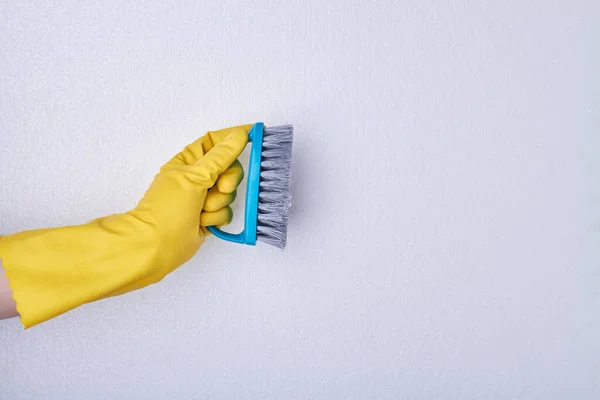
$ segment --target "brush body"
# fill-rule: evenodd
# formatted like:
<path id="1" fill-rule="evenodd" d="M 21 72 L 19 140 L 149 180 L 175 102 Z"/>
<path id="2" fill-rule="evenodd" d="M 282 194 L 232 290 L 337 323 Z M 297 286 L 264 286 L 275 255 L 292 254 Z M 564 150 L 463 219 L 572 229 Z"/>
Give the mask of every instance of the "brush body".
<path id="1" fill-rule="evenodd" d="M 245 208 L 244 229 L 240 234 L 233 234 L 225 232 L 216 227 L 207 227 L 213 234 L 221 239 L 241 244 L 254 245 L 259 241 L 269 244 L 282 249 L 286 246 L 287 236 L 288 215 L 291 203 L 291 194 L 290 189 L 293 134 L 293 125 L 288 125 L 265 127 L 263 123 L 255 123 L 249 133 L 249 141 L 252 145 L 248 170 L 248 179 Z"/>
<path id="2" fill-rule="evenodd" d="M 289 125 L 268 127 L 264 130 L 263 137 L 259 189 L 257 229 L 257 240 L 285 249 L 287 238 L 288 215 L 291 204 L 291 194 L 290 190 L 293 134 L 293 127 Z"/>

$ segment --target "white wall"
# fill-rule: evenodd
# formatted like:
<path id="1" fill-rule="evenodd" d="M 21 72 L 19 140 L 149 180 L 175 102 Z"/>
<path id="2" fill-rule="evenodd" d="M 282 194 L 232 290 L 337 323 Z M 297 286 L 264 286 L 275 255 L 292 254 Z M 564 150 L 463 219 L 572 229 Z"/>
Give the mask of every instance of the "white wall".
<path id="1" fill-rule="evenodd" d="M 207 130 L 256 121 L 295 124 L 294 206 L 285 253 L 263 246 L 248 248 L 210 240 L 195 258 L 155 287 L 86 306 L 25 332 L 16 320 L 0 322 L 0 399 L 143 399 L 242 398 L 261 399 L 436 398 L 597 399 L 600 392 L 600 168 L 598 159 L 600 108 L 598 5 L 596 1 L 267 1 L 156 2 L 146 5 L 127 5 L 117 0 L 94 6 L 77 3 L 3 1 L 0 8 L 0 232 L 76 223 L 133 207 L 163 162 Z"/>

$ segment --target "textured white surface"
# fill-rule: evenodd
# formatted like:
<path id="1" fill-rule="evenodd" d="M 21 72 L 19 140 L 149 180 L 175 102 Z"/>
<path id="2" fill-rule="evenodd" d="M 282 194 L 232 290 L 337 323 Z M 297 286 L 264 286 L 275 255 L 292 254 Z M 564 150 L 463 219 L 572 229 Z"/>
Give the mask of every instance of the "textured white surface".
<path id="1" fill-rule="evenodd" d="M 260 1 L 122 3 L 0 1 L 0 232 L 76 223 L 133 207 L 162 163 L 207 130 L 256 121 L 296 124 L 294 204 L 287 251 L 236 246 L 211 240 L 190 263 L 149 289 L 86 306 L 25 332 L 16 320 L 0 322 L 0 399 L 141 399 L 244 398 L 258 399 L 439 398 L 597 399 L 600 392 L 600 223 L 598 3 L 594 1 Z"/>

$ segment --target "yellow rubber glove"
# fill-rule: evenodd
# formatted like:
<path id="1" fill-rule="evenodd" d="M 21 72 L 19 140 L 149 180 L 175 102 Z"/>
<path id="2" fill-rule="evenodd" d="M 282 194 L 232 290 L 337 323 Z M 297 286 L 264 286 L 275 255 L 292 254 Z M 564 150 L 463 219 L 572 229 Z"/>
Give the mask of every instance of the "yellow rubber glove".
<path id="1" fill-rule="evenodd" d="M 229 206 L 235 197 L 236 189 L 243 177 L 242 166 L 236 160 L 246 146 L 251 125 L 244 125 L 207 133 L 200 139 L 188 146 L 162 167 L 142 199 L 134 209 L 128 212 L 100 218 L 82 225 L 27 231 L 0 238 L 0 256 L 24 327 L 28 328 L 89 302 L 126 293 L 158 282 L 171 272 L 194 256 L 204 241 L 207 231 L 203 226 L 228 224 L 233 214 Z"/>

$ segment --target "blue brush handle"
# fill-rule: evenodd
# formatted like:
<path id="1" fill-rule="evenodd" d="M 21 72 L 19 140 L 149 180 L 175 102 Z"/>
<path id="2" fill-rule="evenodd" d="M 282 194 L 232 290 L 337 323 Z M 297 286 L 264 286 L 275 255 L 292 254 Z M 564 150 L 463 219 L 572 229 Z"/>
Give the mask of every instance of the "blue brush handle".
<path id="1" fill-rule="evenodd" d="M 247 189 L 245 203 L 245 214 L 244 229 L 241 233 L 235 234 L 225 232 L 214 226 L 209 226 L 208 229 L 217 237 L 224 240 L 240 244 L 255 245 L 257 236 L 258 195 L 259 195 L 260 172 L 261 162 L 264 125 L 261 121 L 253 125 L 248 134 L 249 140 L 252 144 L 248 170 Z"/>

